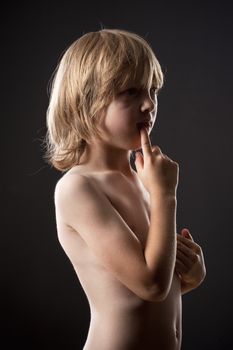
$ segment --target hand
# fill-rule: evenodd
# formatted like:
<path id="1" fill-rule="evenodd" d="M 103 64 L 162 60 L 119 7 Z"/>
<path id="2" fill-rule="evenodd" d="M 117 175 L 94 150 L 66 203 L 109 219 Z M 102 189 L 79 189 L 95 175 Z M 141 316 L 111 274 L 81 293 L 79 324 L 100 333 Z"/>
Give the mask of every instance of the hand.
<path id="1" fill-rule="evenodd" d="M 140 130 L 141 142 L 142 150 L 143 154 L 136 152 L 136 157 L 135 164 L 138 175 L 143 184 L 147 191 L 151 194 L 163 194 L 176 195 L 176 190 L 178 185 L 179 171 L 179 166 L 177 162 L 172 161 L 169 157 L 162 153 L 161 149 L 157 146 L 151 146 L 150 139 L 146 128 L 142 127 Z"/>
<path id="2" fill-rule="evenodd" d="M 204 279 L 206 275 L 206 269 L 204 261 L 203 253 L 201 247 L 196 243 L 194 241 L 188 229 L 182 229 L 181 234 L 177 234 L 177 251 L 175 269 L 176 272 L 184 283 L 194 286 L 198 286 Z"/>

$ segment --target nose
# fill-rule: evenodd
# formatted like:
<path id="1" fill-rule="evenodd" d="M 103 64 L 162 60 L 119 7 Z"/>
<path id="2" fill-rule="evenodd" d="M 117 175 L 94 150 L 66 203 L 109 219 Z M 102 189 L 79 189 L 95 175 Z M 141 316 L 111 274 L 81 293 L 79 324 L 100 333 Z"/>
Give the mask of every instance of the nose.
<path id="1" fill-rule="evenodd" d="M 142 97 L 142 99 L 141 108 L 142 112 L 149 111 L 149 113 L 150 113 L 156 110 L 157 106 L 157 99 L 156 94 L 154 98 L 155 99 L 152 99 L 149 92 L 145 92 Z"/>

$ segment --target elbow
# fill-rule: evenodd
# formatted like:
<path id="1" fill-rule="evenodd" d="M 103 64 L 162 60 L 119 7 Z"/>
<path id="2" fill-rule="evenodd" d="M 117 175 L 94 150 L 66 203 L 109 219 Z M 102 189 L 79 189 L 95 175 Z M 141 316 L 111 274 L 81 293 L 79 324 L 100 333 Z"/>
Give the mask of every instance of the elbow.
<path id="1" fill-rule="evenodd" d="M 148 292 L 147 297 L 147 301 L 156 302 L 160 302 L 164 301 L 167 297 L 168 293 L 169 292 L 163 289 L 158 287 L 158 285 L 153 285 L 151 289 Z"/>

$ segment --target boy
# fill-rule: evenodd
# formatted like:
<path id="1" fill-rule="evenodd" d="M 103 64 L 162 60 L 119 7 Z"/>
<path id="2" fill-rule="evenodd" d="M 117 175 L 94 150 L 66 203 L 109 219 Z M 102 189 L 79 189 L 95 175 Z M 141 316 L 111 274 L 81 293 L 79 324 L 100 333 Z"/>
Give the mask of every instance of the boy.
<path id="1" fill-rule="evenodd" d="M 163 86 L 163 74 L 159 63 L 148 43 L 141 37 L 128 31 L 113 29 L 105 29 L 85 34 L 71 45 L 63 56 L 55 76 L 47 116 L 47 158 L 54 167 L 66 173 L 57 183 L 55 191 L 55 201 L 57 230 L 59 241 L 72 264 L 87 296 L 91 312 L 91 320 L 87 339 L 83 350 L 137 350 L 141 349 L 176 350 L 181 349 L 182 313 L 181 295 L 198 286 L 205 278 L 205 266 L 201 247 L 195 243 L 188 230 L 182 230 L 181 235 L 176 234 L 176 219 L 178 175 L 179 169 L 178 164 L 162 153 L 159 147 L 151 146 L 149 135 L 156 118 L 158 104 L 157 99 L 158 90 Z M 141 148 L 143 154 L 137 152 L 135 163 L 137 173 L 132 169 L 130 163 L 130 152 Z"/>

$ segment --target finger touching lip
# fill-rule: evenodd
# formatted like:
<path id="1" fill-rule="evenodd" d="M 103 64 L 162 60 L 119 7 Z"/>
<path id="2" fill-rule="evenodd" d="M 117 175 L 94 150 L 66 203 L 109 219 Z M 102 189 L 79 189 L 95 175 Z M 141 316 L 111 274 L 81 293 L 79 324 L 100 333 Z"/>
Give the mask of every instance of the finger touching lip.
<path id="1" fill-rule="evenodd" d="M 146 127 L 150 127 L 151 125 L 151 123 L 149 122 L 141 122 L 137 123 L 138 127 L 142 128 L 143 126 Z"/>
<path id="2" fill-rule="evenodd" d="M 148 132 L 151 126 L 149 123 L 138 123 L 137 126 L 139 133 L 142 128 L 147 130 Z"/>

